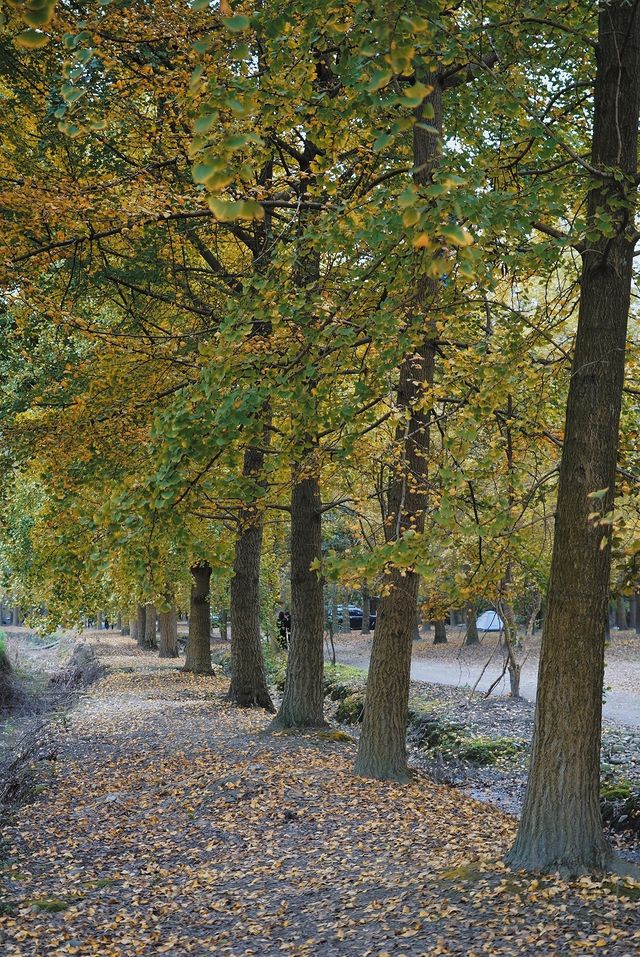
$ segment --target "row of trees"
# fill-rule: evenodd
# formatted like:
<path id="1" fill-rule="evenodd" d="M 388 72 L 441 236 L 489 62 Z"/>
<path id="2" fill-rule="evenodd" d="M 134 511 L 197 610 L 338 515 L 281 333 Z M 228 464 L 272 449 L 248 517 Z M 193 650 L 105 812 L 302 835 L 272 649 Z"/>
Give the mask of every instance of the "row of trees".
<path id="1" fill-rule="evenodd" d="M 380 594 L 356 772 L 380 778 L 407 779 L 405 736 L 411 648 L 419 593 L 427 597 L 429 618 L 482 598 L 494 602 L 511 628 L 513 601 L 549 588 L 532 772 L 523 819 L 511 859 L 517 866 L 581 870 L 613 866 L 598 814 L 599 747 L 605 625 L 613 559 L 615 588 L 637 588 L 636 325 L 631 325 L 626 386 L 624 372 L 634 253 L 639 32 L 637 3 L 416 2 L 244 4 L 193 2 L 190 13 L 170 0 L 155 6 L 88 3 L 81 11 L 61 0 L 55 5 L 16 4 L 3 33 L 0 85 L 12 108 L 2 113 L 2 370 L 3 556 L 24 604 L 45 603 L 54 621 L 70 621 L 94 607 L 156 607 L 164 618 L 163 646 L 174 649 L 174 609 L 191 598 L 191 624 L 208 661 L 208 597 L 230 589 L 232 649 L 231 698 L 240 705 L 273 708 L 265 677 L 259 617 L 289 555 L 293 628 L 284 696 L 274 721 L 281 728 L 322 724 L 324 583 L 333 579 Z"/>

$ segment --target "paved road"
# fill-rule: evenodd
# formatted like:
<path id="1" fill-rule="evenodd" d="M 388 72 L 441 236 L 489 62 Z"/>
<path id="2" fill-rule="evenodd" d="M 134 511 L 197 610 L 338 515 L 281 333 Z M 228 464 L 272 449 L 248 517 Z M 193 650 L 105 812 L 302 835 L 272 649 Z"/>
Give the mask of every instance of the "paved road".
<path id="1" fill-rule="evenodd" d="M 461 662 L 427 661 L 419 659 L 412 661 L 411 677 L 416 680 L 459 687 L 472 687 L 478 679 L 483 665 L 477 662 L 469 663 Z M 607 692 L 603 710 L 605 717 L 625 725 L 636 728 L 640 727 L 640 687 L 638 696 L 613 690 Z M 537 676 L 537 668 L 525 666 L 521 678 L 521 693 L 524 698 L 534 701 L 536 696 Z M 351 646 L 349 649 L 337 649 L 339 661 L 367 669 L 369 661 L 369 652 L 363 649 L 362 653 L 355 652 Z M 478 684 L 478 691 L 486 691 L 502 672 L 502 660 L 496 656 L 498 660 L 490 663 Z M 509 690 L 508 676 L 496 686 L 494 694 L 508 694 Z M 608 681 L 605 673 L 605 687 Z"/>

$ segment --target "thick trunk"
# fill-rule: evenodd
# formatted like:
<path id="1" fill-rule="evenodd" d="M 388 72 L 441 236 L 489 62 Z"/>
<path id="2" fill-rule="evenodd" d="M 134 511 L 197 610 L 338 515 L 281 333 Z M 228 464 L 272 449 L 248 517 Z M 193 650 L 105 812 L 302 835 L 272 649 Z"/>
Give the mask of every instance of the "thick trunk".
<path id="1" fill-rule="evenodd" d="M 155 649 L 158 647 L 156 634 L 157 618 L 156 607 L 151 603 L 147 603 L 145 610 L 145 623 L 144 646 L 149 649 Z"/>
<path id="2" fill-rule="evenodd" d="M 291 606 L 292 630 L 283 700 L 274 722 L 275 727 L 312 727 L 324 724 L 323 705 L 323 584 L 315 568 L 321 559 L 321 499 L 318 479 L 314 477 L 294 479 L 291 503 Z"/>
<path id="3" fill-rule="evenodd" d="M 374 634 L 366 692 L 366 704 L 355 769 L 359 775 L 383 779 L 406 780 L 408 776 L 405 740 L 409 693 L 411 650 L 416 623 L 419 575 L 410 569 L 403 572 L 394 568 L 385 575 Z M 426 315 L 440 293 L 440 281 L 422 274 L 418 280 L 415 300 L 415 314 L 426 333 L 423 339 L 404 359 L 400 369 L 397 404 L 404 417 L 404 424 L 398 426 L 396 437 L 399 459 L 389 484 L 387 522 L 384 530 L 388 541 L 399 540 L 409 531 L 420 533 L 424 530 L 429 442 L 429 412 L 422 406 L 426 389 L 433 384 L 435 356 L 435 328 Z M 415 180 L 418 187 L 428 184 L 440 158 L 442 123 L 442 84 L 438 74 L 420 77 L 432 90 L 416 113 L 416 122 L 413 129 L 413 160 L 416 171 Z M 434 113 L 428 125 L 423 122 L 427 104 Z"/>
<path id="4" fill-rule="evenodd" d="M 130 618 L 126 617 L 119 616 L 119 625 L 122 636 L 130 636 Z"/>
<path id="5" fill-rule="evenodd" d="M 231 701 L 243 707 L 259 706 L 274 711 L 267 684 L 260 631 L 260 571 L 263 529 L 262 515 L 254 508 L 246 508 L 243 512 L 235 546 L 234 573 L 231 583 L 231 680 L 228 694 Z M 255 479 L 261 475 L 265 453 L 250 447 L 244 454 L 244 476 Z"/>
<path id="6" fill-rule="evenodd" d="M 446 625 L 444 619 L 439 619 L 434 621 L 434 644 L 443 644 L 447 643 Z"/>
<path id="7" fill-rule="evenodd" d="M 626 607 L 624 595 L 618 593 L 616 601 L 616 623 L 619 630 L 627 630 L 628 625 Z"/>
<path id="8" fill-rule="evenodd" d="M 21 616 L 20 611 L 18 607 L 14 606 L 12 610 L 12 618 L 11 622 L 13 626 L 19 626 L 21 623 Z"/>
<path id="9" fill-rule="evenodd" d="M 137 610 L 137 617 L 136 640 L 139 646 L 143 647 L 145 642 L 146 620 L 146 609 L 144 605 L 138 605 Z"/>
<path id="10" fill-rule="evenodd" d="M 228 641 L 228 612 L 226 608 L 219 611 L 219 625 L 220 637 L 222 641 Z"/>
<path id="11" fill-rule="evenodd" d="M 463 645 L 476 645 L 480 644 L 480 640 L 477 627 L 476 605 L 470 604 L 465 607 L 465 611 L 466 633 Z"/>
<path id="12" fill-rule="evenodd" d="M 640 634 L 640 594 L 636 592 L 634 595 L 634 600 L 636 609 L 636 613 L 635 628 L 636 633 Z"/>
<path id="13" fill-rule="evenodd" d="M 184 670 L 197 674 L 212 675 L 210 643 L 210 614 L 209 591 L 211 568 L 206 561 L 191 567 L 191 576 L 192 580 L 190 602 L 189 629 Z"/>
<path id="14" fill-rule="evenodd" d="M 637 162 L 638 109 L 640 82 L 640 21 L 635 4 L 617 1 L 601 6 L 598 36 L 592 166 L 620 170 L 624 176 L 605 179 L 589 193 L 588 216 L 593 231 L 598 232 L 598 214 L 606 211 L 616 225 L 615 235 L 590 237 L 583 255 L 578 325 L 568 399 L 558 493 L 547 615 L 543 634 L 531 768 L 520 828 L 508 860 L 517 868 L 576 873 L 606 869 L 612 865 L 612 855 L 603 833 L 599 801 L 601 716 L 604 664 L 604 637 L 610 573 L 610 525 L 597 525 L 589 516 L 595 511 L 610 513 L 613 506 L 618 437 L 633 256 L 627 223 L 632 222 Z"/>
<path id="15" fill-rule="evenodd" d="M 131 616 L 129 620 L 129 634 L 131 638 L 135 641 L 137 641 L 138 633 L 138 621 L 137 616 L 135 617 Z"/>
<path id="16" fill-rule="evenodd" d="M 172 606 L 169 610 L 158 613 L 159 631 L 159 658 L 177 658 L 179 655 L 177 637 L 177 613 L 175 607 Z"/>
<path id="17" fill-rule="evenodd" d="M 370 592 L 366 584 L 362 587 L 362 606 L 363 616 L 361 630 L 361 634 L 370 634 L 370 629 L 371 599 Z"/>

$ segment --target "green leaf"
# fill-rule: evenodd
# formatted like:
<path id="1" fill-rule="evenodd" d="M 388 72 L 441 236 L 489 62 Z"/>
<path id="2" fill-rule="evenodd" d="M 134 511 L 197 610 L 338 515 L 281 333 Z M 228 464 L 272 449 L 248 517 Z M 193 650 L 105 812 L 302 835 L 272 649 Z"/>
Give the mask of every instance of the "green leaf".
<path id="1" fill-rule="evenodd" d="M 49 36 L 35 29 L 29 29 L 23 31 L 16 36 L 15 41 L 16 45 L 26 49 L 40 49 L 47 45 L 50 40 Z"/>
<path id="2" fill-rule="evenodd" d="M 264 209 L 259 203 L 254 200 L 232 201 L 222 200 L 216 197 L 210 197 L 208 201 L 209 207 L 218 221 L 229 222 L 239 219 L 254 220 L 262 220 L 264 217 Z"/>
<path id="3" fill-rule="evenodd" d="M 450 224 L 442 227 L 440 231 L 443 236 L 456 246 L 461 247 L 465 247 L 473 243 L 473 239 L 466 229 L 456 224 Z"/>
<path id="4" fill-rule="evenodd" d="M 236 16 L 222 18 L 222 22 L 227 29 L 232 32 L 242 32 L 250 27 L 250 18 L 242 15 L 234 15 Z"/>
<path id="5" fill-rule="evenodd" d="M 377 69 L 373 74 L 366 88 L 370 92 L 375 92 L 388 85 L 393 76 L 393 71 L 386 69 Z"/>
<path id="6" fill-rule="evenodd" d="M 204 134 L 210 132 L 213 127 L 216 126 L 219 120 L 219 115 L 218 111 L 214 111 L 211 113 L 200 116 L 195 120 L 194 129 L 196 134 Z"/>

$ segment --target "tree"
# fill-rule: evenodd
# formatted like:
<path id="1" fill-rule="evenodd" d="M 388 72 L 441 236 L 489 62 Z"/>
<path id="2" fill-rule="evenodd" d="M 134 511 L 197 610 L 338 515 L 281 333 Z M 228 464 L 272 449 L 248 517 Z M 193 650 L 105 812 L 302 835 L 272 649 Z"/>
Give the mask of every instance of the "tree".
<path id="1" fill-rule="evenodd" d="M 201 561 L 191 566 L 191 575 L 192 581 L 190 602 L 189 629 L 184 670 L 197 674 L 210 675 L 212 671 L 210 645 L 211 629 L 209 595 L 210 580 L 212 569 L 208 562 Z"/>
<path id="2" fill-rule="evenodd" d="M 567 407 L 546 618 L 542 643 L 531 770 L 517 838 L 508 858 L 513 866 L 536 870 L 563 870 L 572 873 L 609 869 L 614 862 L 603 831 L 599 802 L 601 723 L 605 624 L 609 594 L 610 550 L 608 519 L 614 503 L 618 430 L 624 378 L 625 349 L 635 238 L 631 227 L 637 184 L 637 146 L 640 97 L 640 4 L 617 0 L 602 6 L 599 14 L 591 160 L 587 232 L 583 246 L 579 317 Z"/>

